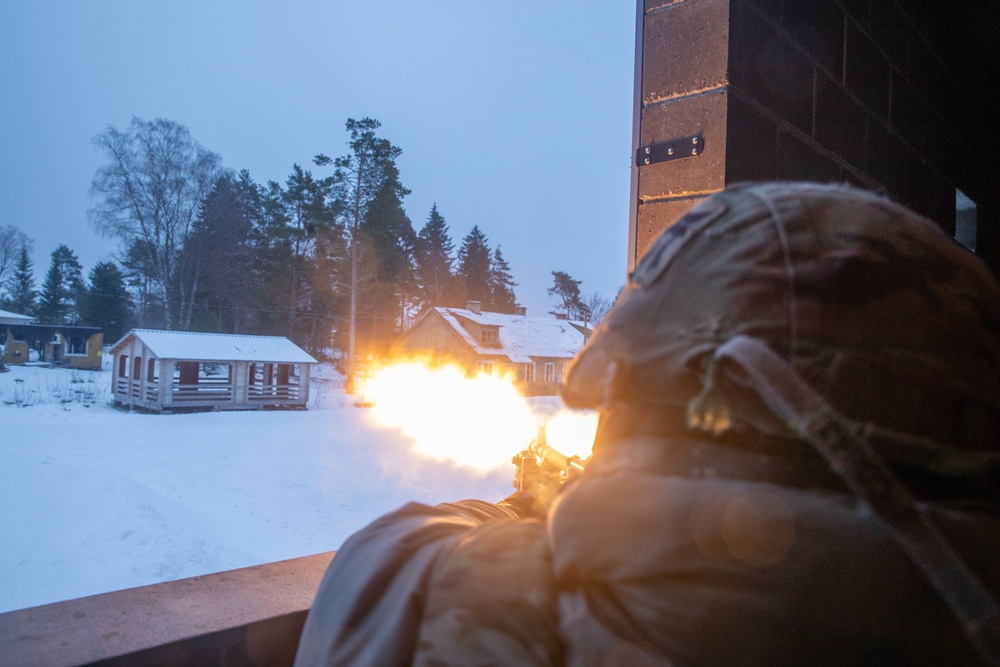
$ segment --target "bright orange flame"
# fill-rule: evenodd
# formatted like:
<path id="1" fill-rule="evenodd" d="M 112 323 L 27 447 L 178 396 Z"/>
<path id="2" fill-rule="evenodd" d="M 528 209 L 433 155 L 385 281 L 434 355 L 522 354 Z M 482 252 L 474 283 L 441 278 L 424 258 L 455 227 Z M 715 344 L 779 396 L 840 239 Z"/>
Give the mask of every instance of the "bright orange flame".
<path id="1" fill-rule="evenodd" d="M 533 412 L 527 399 L 521 396 L 510 377 L 484 374 L 468 378 L 462 369 L 455 366 L 430 368 L 419 362 L 406 362 L 378 369 L 365 383 L 363 393 L 372 403 L 372 414 L 379 423 L 402 431 L 414 441 L 413 450 L 419 454 L 438 460 L 448 460 L 484 473 L 509 465 L 512 456 L 537 436 L 537 425 L 543 420 Z M 557 414 L 546 424 L 548 444 L 567 455 L 589 456 L 596 427 L 596 415 L 576 413 L 567 410 Z"/>

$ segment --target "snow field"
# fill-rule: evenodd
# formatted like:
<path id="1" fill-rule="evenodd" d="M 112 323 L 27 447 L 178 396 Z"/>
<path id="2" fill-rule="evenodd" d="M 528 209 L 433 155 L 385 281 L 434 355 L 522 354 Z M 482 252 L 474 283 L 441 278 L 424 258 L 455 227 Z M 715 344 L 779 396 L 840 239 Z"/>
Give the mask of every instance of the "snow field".
<path id="1" fill-rule="evenodd" d="M 496 501 L 511 492 L 512 467 L 483 474 L 415 456 L 403 435 L 375 424 L 369 410 L 356 408 L 327 368 L 314 381 L 309 412 L 217 412 L 176 415 L 139 414 L 110 407 L 110 373 L 21 366 L 0 374 L 0 571 L 0 612 L 126 588 L 301 556 L 336 549 L 347 536 L 376 517 L 411 500 L 434 503 L 472 497 Z M 553 398 L 536 402 L 540 414 L 554 409 Z M 511 443 L 511 455 L 525 443 Z"/>

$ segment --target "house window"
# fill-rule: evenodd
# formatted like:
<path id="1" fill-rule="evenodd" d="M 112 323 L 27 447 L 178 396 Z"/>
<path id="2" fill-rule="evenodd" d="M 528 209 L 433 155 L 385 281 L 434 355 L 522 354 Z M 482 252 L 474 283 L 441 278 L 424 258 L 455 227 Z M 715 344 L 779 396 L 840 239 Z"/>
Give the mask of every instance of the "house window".
<path id="1" fill-rule="evenodd" d="M 13 331 L 13 340 L 19 342 L 26 342 L 26 334 L 22 331 Z"/>
<path id="2" fill-rule="evenodd" d="M 147 362 L 147 382 L 152 382 L 157 381 L 158 377 L 156 373 L 156 358 L 150 358 Z"/>
<path id="3" fill-rule="evenodd" d="M 551 383 L 555 382 L 555 362 L 546 362 L 544 365 L 544 383 Z"/>
<path id="4" fill-rule="evenodd" d="M 494 362 L 490 361 L 479 360 L 476 362 L 477 372 L 484 374 L 492 375 L 494 370 Z"/>
<path id="5" fill-rule="evenodd" d="M 127 378 L 128 376 L 127 370 L 128 360 L 128 355 L 123 355 L 119 357 L 119 365 L 118 376 L 122 378 Z"/>
<path id="6" fill-rule="evenodd" d="M 535 382 L 535 363 L 526 363 L 522 365 L 522 381 L 526 383 L 531 383 Z"/>
<path id="7" fill-rule="evenodd" d="M 499 328 L 483 328 L 481 331 L 481 341 L 483 345 L 492 346 L 499 346 Z"/>

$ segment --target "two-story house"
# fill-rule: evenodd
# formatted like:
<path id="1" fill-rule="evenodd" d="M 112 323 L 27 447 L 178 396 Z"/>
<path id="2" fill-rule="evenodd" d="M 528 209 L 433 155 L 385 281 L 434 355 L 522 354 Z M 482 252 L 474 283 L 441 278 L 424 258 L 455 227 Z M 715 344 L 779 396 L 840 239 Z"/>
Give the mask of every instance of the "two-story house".
<path id="1" fill-rule="evenodd" d="M 590 332 L 583 323 L 549 317 L 528 317 L 522 308 L 515 315 L 482 311 L 479 301 L 469 301 L 464 308 L 435 307 L 424 312 L 393 346 L 392 353 L 395 358 L 420 357 L 434 363 L 453 363 L 462 367 L 469 373 L 483 372 L 512 375 L 524 395 L 558 395 L 564 366 L 581 348 Z"/>

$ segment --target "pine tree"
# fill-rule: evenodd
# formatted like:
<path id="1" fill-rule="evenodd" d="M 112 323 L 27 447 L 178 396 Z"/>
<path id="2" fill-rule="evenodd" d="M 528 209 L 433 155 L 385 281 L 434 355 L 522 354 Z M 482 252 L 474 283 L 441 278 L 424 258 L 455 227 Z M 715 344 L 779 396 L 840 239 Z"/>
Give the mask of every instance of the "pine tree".
<path id="1" fill-rule="evenodd" d="M 102 327 L 106 343 L 119 340 L 131 326 L 131 300 L 125 284 L 125 276 L 114 262 L 100 262 L 93 267 L 89 275 L 89 286 L 82 310 L 82 320 L 85 325 Z"/>
<path id="2" fill-rule="evenodd" d="M 393 164 L 402 151 L 387 140 L 377 136 L 376 132 L 381 125 L 377 120 L 369 118 L 359 120 L 347 119 L 346 128 L 350 135 L 350 153 L 334 160 L 322 154 L 315 156 L 314 161 L 318 166 L 333 165 L 336 170 L 330 180 L 335 196 L 341 204 L 351 270 L 349 293 L 350 297 L 346 373 L 346 390 L 353 393 L 359 301 L 362 275 L 360 271 L 362 259 L 361 228 L 369 206 L 382 188 L 387 174 L 387 165 Z"/>
<path id="3" fill-rule="evenodd" d="M 27 244 L 22 244 L 19 257 L 10 286 L 9 297 L 5 304 L 7 308 L 14 312 L 26 315 L 34 315 L 36 310 L 37 293 L 34 288 L 33 263 L 30 258 L 29 250 Z"/>
<path id="4" fill-rule="evenodd" d="M 478 227 L 474 226 L 470 232 L 464 239 L 458 253 L 458 265 L 457 274 L 461 282 L 465 300 L 475 300 L 487 305 L 490 301 L 490 292 L 491 277 L 490 272 L 492 252 L 488 244 L 488 239 Z"/>
<path id="5" fill-rule="evenodd" d="M 513 314 L 517 305 L 513 287 L 518 285 L 513 279 L 509 265 L 503 256 L 499 245 L 493 253 L 490 269 L 490 297 L 488 309 L 495 312 Z"/>
<path id="6" fill-rule="evenodd" d="M 589 320 L 590 315 L 581 299 L 580 288 L 581 281 L 572 279 L 567 273 L 559 271 L 551 271 L 554 281 L 552 287 L 548 288 L 548 295 L 557 297 L 559 301 L 557 308 L 552 314 L 563 314 L 569 319 Z"/>
<path id="7" fill-rule="evenodd" d="M 51 263 L 44 282 L 37 311 L 38 319 L 45 323 L 74 325 L 79 323 L 79 306 L 86 288 L 82 275 L 82 267 L 73 251 L 61 243 L 51 255 Z"/>
<path id="8" fill-rule="evenodd" d="M 446 306 L 449 291 L 452 287 L 453 280 L 452 267 L 452 254 L 454 246 L 448 234 L 448 227 L 434 203 L 427 221 L 419 232 L 415 249 L 416 276 L 419 299 L 422 307 Z"/>

